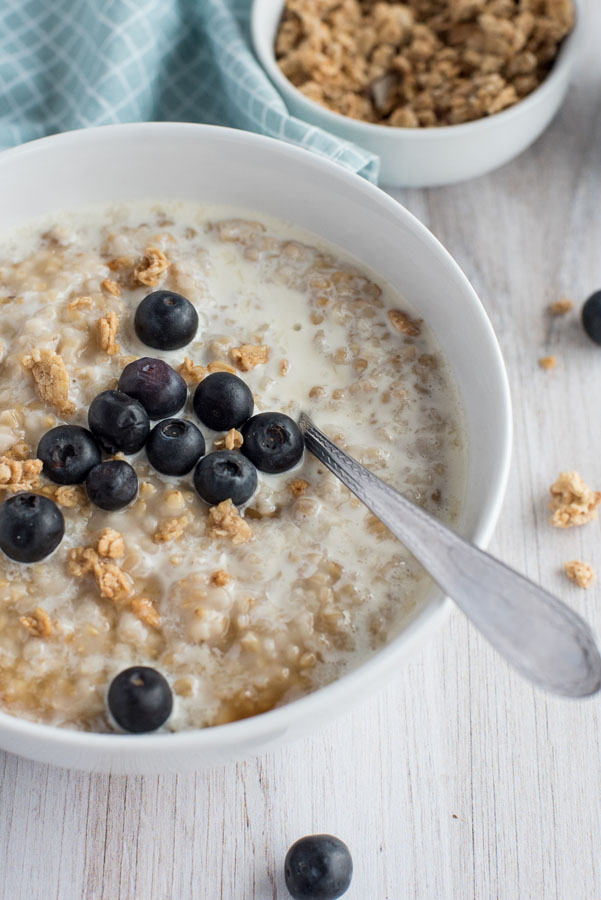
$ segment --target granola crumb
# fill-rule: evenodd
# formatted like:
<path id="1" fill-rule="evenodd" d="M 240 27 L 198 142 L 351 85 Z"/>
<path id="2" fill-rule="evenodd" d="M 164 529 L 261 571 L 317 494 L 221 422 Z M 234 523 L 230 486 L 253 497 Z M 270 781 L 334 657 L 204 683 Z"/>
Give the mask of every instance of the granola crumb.
<path id="1" fill-rule="evenodd" d="M 538 363 L 541 368 L 547 371 L 552 369 L 557 366 L 557 359 L 555 355 L 551 355 L 545 357 L 539 358 Z"/>
<path id="2" fill-rule="evenodd" d="M 189 514 L 178 517 L 169 519 L 160 524 L 154 532 L 153 539 L 154 543 L 166 543 L 180 538 L 183 534 L 190 521 Z"/>
<path id="3" fill-rule="evenodd" d="M 211 583 L 215 586 L 221 587 L 225 586 L 232 580 L 232 576 L 226 571 L 222 569 L 219 569 L 212 573 L 211 578 Z"/>
<path id="4" fill-rule="evenodd" d="M 131 607 L 133 612 L 140 620 L 153 629 L 158 630 L 161 624 L 161 618 L 151 600 L 145 597 L 134 597 L 131 602 Z"/>
<path id="5" fill-rule="evenodd" d="M 146 248 L 145 253 L 141 260 L 135 265 L 133 272 L 133 282 L 152 287 L 159 285 L 161 277 L 171 264 L 165 255 L 159 248 L 150 246 Z"/>
<path id="6" fill-rule="evenodd" d="M 100 557 L 93 548 L 75 547 L 69 552 L 68 567 L 69 573 L 76 577 L 83 577 L 88 574 L 94 575 L 100 596 L 118 603 L 122 603 L 130 597 L 132 592 L 131 578 L 116 565 Z"/>
<path id="7" fill-rule="evenodd" d="M 38 393 L 42 399 L 52 405 L 65 417 L 71 416 L 75 410 L 75 405 L 68 400 L 69 376 L 62 357 L 54 351 L 47 348 L 33 348 L 30 354 L 24 355 L 21 359 L 21 366 L 32 373 Z"/>
<path id="8" fill-rule="evenodd" d="M 576 471 L 561 472 L 550 489 L 552 499 L 549 503 L 549 509 L 553 512 L 549 522 L 555 527 L 566 528 L 585 524 L 598 518 L 598 507 L 601 502 L 601 492 L 592 491 Z"/>
<path id="9" fill-rule="evenodd" d="M 83 506 L 87 503 L 87 496 L 84 488 L 80 485 L 64 485 L 59 487 L 54 491 L 53 499 L 61 506 L 68 508 L 75 508 Z"/>
<path id="10" fill-rule="evenodd" d="M 296 478 L 288 483 L 288 488 L 295 499 L 301 496 L 307 491 L 310 485 L 308 481 L 300 478 Z"/>
<path id="11" fill-rule="evenodd" d="M 21 624 L 29 633 L 33 637 L 44 639 L 49 638 L 52 634 L 53 629 L 49 615 L 42 607 L 37 607 L 31 615 L 22 616 L 19 620 Z"/>
<path id="12" fill-rule="evenodd" d="M 187 380 L 194 382 L 200 382 L 207 374 L 207 368 L 201 365 L 196 365 L 190 357 L 185 357 L 184 361 L 178 368 L 178 373 Z"/>
<path id="13" fill-rule="evenodd" d="M 239 511 L 229 498 L 216 506 L 209 509 L 209 519 L 207 533 L 214 537 L 228 537 L 234 545 L 245 543 L 253 538 L 252 530 L 246 521 L 240 516 Z"/>
<path id="14" fill-rule="evenodd" d="M 110 558 L 114 559 L 123 557 L 125 552 L 123 538 L 122 534 L 114 529 L 109 527 L 102 530 L 99 536 L 97 544 L 97 552 L 100 557 Z"/>
<path id="15" fill-rule="evenodd" d="M 109 311 L 106 317 L 100 318 L 97 322 L 97 335 L 99 347 L 110 356 L 117 355 L 120 351 L 120 347 L 115 340 L 119 324 L 119 318 L 114 311 Z"/>
<path id="16" fill-rule="evenodd" d="M 120 287 L 118 283 L 106 277 L 101 283 L 101 288 L 103 289 L 108 293 L 114 296 L 119 297 L 121 293 Z"/>
<path id="17" fill-rule="evenodd" d="M 223 436 L 214 440 L 214 445 L 215 449 L 220 449 L 235 450 L 240 448 L 244 441 L 242 434 L 234 428 L 232 428 Z"/>
<path id="18" fill-rule="evenodd" d="M 30 457 L 32 451 L 30 446 L 24 441 L 22 440 L 15 443 L 6 451 L 5 455 L 8 459 L 24 461 Z"/>
<path id="19" fill-rule="evenodd" d="M 38 486 L 39 482 L 39 476 L 43 467 L 43 462 L 38 459 L 33 459 L 22 461 L 16 459 L 12 459 L 7 456 L 0 456 L 0 490 L 4 490 L 10 493 L 17 493 L 23 491 L 30 490 Z"/>
<path id="20" fill-rule="evenodd" d="M 258 365 L 265 364 L 269 358 L 269 348 L 265 345 L 242 344 L 238 347 L 230 348 L 230 357 L 237 365 L 241 371 L 250 371 Z"/>
<path id="21" fill-rule="evenodd" d="M 564 568 L 567 576 L 581 588 L 587 589 L 595 583 L 596 579 L 596 574 L 593 568 L 582 561 L 574 560 L 565 563 Z"/>
<path id="22" fill-rule="evenodd" d="M 212 362 L 208 364 L 207 371 L 209 375 L 215 372 L 227 372 L 231 374 L 237 374 L 237 370 L 232 366 L 226 362 L 222 360 L 217 360 Z"/>
<path id="23" fill-rule="evenodd" d="M 290 366 L 288 359 L 283 359 L 280 363 L 279 373 L 282 377 L 286 376 L 289 370 Z"/>
<path id="24" fill-rule="evenodd" d="M 551 303 L 548 308 L 549 313 L 554 316 L 560 316 L 565 315 L 573 309 L 574 305 L 573 300 L 566 298 L 561 298 Z"/>
<path id="25" fill-rule="evenodd" d="M 405 313 L 397 309 L 393 309 L 388 311 L 388 317 L 391 324 L 394 329 L 403 334 L 410 337 L 414 337 L 421 334 L 421 328 L 418 322 L 414 321 Z"/>

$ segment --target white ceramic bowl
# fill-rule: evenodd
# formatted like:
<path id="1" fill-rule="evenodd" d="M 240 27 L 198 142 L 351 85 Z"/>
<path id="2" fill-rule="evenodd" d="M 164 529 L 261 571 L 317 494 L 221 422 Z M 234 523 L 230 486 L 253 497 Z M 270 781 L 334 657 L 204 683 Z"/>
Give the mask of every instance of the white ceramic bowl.
<path id="1" fill-rule="evenodd" d="M 511 420 L 508 386 L 499 347 L 483 307 L 461 270 L 432 234 L 398 203 L 360 178 L 303 149 L 245 132 L 199 125 L 158 123 L 110 126 L 78 131 L 39 140 L 0 154 L 0 233 L 38 216 L 94 204 L 141 199 L 159 200 L 178 199 L 219 202 L 261 211 L 297 224 L 348 250 L 358 261 L 368 264 L 404 294 L 428 322 L 447 355 L 461 393 L 468 431 L 469 475 L 460 531 L 482 545 L 489 539 L 501 505 L 510 460 Z M 0 747 L 45 762 L 82 769 L 120 773 L 179 771 L 246 757 L 316 728 L 396 676 L 410 649 L 444 619 L 448 602 L 434 590 L 430 601 L 403 632 L 373 658 L 333 684 L 291 704 L 253 718 L 205 730 L 135 736 L 78 732 L 39 725 L 0 712 Z"/>
<path id="2" fill-rule="evenodd" d="M 364 147 L 380 157 L 380 183 L 388 186 L 429 187 L 453 183 L 477 177 L 506 163 L 527 148 L 546 128 L 561 106 L 578 53 L 579 36 L 583 29 L 581 0 L 575 0 L 577 11 L 576 25 L 571 35 L 564 41 L 552 70 L 540 87 L 516 105 L 495 115 L 469 123 L 435 128 L 395 128 L 363 122 L 336 113 L 307 98 L 283 75 L 276 62 L 274 49 L 275 39 L 285 0 L 254 0 L 251 25 L 253 42 L 257 56 L 284 100 L 290 113 L 298 118 Z"/>

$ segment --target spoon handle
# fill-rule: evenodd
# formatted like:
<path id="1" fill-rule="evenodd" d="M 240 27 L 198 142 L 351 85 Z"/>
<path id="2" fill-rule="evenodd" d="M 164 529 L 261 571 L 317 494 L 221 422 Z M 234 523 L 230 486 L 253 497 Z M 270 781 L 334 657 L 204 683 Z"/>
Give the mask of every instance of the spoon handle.
<path id="1" fill-rule="evenodd" d="M 517 670 L 536 684 L 552 692 L 572 697 L 580 697 L 596 693 L 601 688 L 601 660 L 589 625 L 567 606 L 542 588 L 456 534 L 441 522 L 388 485 L 339 448 L 302 412 L 299 423 L 304 434 L 306 447 L 350 489 L 390 530 L 407 548 L 488 640 Z"/>

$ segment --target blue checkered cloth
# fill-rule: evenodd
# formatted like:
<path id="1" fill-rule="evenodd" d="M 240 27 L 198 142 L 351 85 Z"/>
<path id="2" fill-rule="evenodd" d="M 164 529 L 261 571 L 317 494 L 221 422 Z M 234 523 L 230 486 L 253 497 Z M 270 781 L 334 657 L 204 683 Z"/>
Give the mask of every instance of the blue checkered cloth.
<path id="1" fill-rule="evenodd" d="M 95 125 L 148 120 L 191 121 L 234 126 L 272 136 L 304 147 L 376 182 L 379 159 L 366 151 L 289 115 L 284 102 L 252 54 L 249 27 L 251 0 L 0 0 L 0 149 L 53 133 Z"/>

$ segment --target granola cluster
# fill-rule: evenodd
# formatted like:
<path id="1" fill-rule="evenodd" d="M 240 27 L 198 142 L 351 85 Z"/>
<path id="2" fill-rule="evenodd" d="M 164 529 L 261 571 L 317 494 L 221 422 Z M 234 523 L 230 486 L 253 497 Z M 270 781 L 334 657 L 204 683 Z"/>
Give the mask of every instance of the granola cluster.
<path id="1" fill-rule="evenodd" d="M 463 123 L 492 115 L 516 103 L 540 85 L 551 69 L 561 42 L 574 26 L 573 0 L 407 0 L 403 3 L 380 0 L 287 0 L 276 40 L 276 56 L 282 72 L 305 96 L 343 115 L 373 123 L 401 127 L 430 127 Z"/>
<path id="2" fill-rule="evenodd" d="M 550 489 L 551 497 L 548 508 L 553 512 L 550 521 L 553 526 L 561 528 L 566 528 L 585 524 L 596 519 L 598 515 L 598 507 L 601 502 L 601 492 L 592 491 L 576 471 L 561 472 Z"/>

